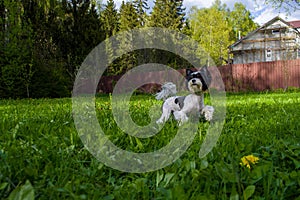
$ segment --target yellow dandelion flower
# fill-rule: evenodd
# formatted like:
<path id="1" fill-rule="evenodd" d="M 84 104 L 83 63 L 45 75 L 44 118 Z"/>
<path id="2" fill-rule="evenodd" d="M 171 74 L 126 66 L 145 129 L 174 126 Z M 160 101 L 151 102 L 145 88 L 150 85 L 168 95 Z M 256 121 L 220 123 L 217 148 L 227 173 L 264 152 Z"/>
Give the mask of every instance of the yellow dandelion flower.
<path id="1" fill-rule="evenodd" d="M 241 158 L 241 162 L 240 164 L 245 166 L 250 169 L 251 169 L 250 163 L 251 164 L 256 164 L 258 162 L 259 158 L 255 156 L 251 155 L 247 155 L 249 156 L 245 156 Z"/>

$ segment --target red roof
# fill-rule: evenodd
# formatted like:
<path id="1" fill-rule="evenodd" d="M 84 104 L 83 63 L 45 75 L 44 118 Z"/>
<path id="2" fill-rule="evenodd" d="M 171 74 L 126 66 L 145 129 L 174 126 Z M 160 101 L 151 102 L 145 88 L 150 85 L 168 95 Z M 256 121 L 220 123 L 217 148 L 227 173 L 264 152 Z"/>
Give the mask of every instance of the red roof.
<path id="1" fill-rule="evenodd" d="M 295 28 L 300 28 L 300 20 L 296 20 L 298 21 L 292 21 L 288 22 L 289 24 Z"/>

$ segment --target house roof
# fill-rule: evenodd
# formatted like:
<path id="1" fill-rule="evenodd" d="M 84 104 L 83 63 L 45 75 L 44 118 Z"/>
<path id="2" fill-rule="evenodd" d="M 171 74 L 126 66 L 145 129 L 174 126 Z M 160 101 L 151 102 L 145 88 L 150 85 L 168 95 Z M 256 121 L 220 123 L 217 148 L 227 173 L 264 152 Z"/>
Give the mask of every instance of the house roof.
<path id="1" fill-rule="evenodd" d="M 274 18 L 269 21 L 257 29 L 251 32 L 246 36 L 242 38 L 233 44 L 228 47 L 231 48 L 232 48 L 240 43 L 244 40 L 247 39 L 252 36 L 259 31 L 264 29 L 265 28 L 269 26 L 275 22 L 279 20 L 280 21 L 287 25 L 289 27 L 295 28 L 296 32 L 296 26 L 300 25 L 300 20 L 298 21 L 288 22 L 284 20 L 278 16 Z"/>
<path id="2" fill-rule="evenodd" d="M 288 22 L 289 24 L 295 28 L 300 28 L 300 20 L 295 20 L 297 21 L 292 21 Z"/>

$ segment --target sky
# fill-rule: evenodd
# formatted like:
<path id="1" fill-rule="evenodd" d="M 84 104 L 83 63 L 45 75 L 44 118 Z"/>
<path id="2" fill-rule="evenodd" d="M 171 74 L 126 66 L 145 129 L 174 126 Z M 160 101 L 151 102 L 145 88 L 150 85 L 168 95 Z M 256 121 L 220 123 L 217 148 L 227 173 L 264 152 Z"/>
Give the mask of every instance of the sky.
<path id="1" fill-rule="evenodd" d="M 296 11 L 292 11 L 288 16 L 287 13 L 284 9 L 279 10 L 272 7 L 272 5 L 264 5 L 264 0 L 238 0 L 240 1 L 232 0 L 221 0 L 221 2 L 226 4 L 228 8 L 233 9 L 235 2 L 239 2 L 243 3 L 246 7 L 251 13 L 251 14 L 254 19 L 254 21 L 260 25 L 262 25 L 277 16 L 279 16 L 283 19 L 287 21 L 289 21 L 300 20 L 300 10 Z M 214 1 L 212 0 L 184 0 L 184 7 L 186 7 L 187 14 L 192 6 L 196 6 L 198 8 L 207 8 L 211 6 Z M 123 0 L 114 0 L 118 8 Z M 148 0 L 148 5 L 153 5 L 153 0 Z"/>

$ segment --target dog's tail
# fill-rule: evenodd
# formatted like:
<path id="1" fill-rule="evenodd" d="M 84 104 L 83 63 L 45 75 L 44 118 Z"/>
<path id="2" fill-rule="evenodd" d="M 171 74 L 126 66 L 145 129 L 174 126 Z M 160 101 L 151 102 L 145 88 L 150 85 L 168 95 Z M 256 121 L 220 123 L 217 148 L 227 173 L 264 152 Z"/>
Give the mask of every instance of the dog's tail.
<path id="1" fill-rule="evenodd" d="M 172 96 L 176 95 L 177 91 L 176 89 L 176 85 L 175 84 L 171 82 L 168 82 L 163 85 L 162 84 L 161 91 L 156 94 L 155 95 L 156 99 L 159 100 L 163 99 L 164 100 L 169 97 Z"/>

